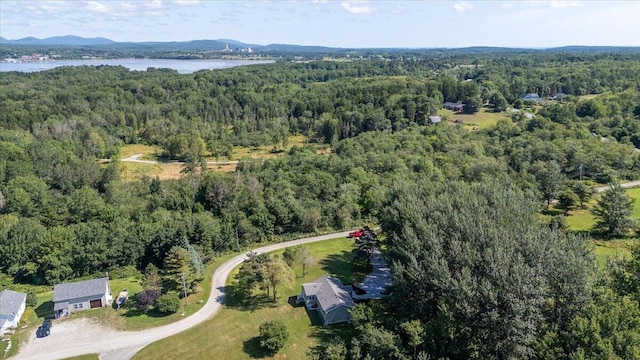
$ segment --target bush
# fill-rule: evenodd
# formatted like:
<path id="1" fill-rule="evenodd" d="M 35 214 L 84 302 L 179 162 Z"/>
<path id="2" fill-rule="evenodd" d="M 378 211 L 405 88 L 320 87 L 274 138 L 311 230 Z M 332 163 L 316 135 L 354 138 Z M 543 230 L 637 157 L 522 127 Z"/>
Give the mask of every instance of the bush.
<path id="1" fill-rule="evenodd" d="M 29 325 L 31 319 L 35 317 L 36 317 L 35 310 L 31 307 L 27 307 L 23 313 L 18 325 L 20 327 L 27 325 Z"/>
<path id="2" fill-rule="evenodd" d="M 155 306 L 157 302 L 160 297 L 160 290 L 154 289 L 147 289 L 142 291 L 136 295 L 136 306 L 141 312 L 146 313 L 150 306 Z"/>
<path id="3" fill-rule="evenodd" d="M 268 321 L 261 324 L 259 329 L 260 333 L 260 346 L 265 350 L 273 354 L 280 350 L 284 345 L 289 336 L 289 333 L 285 325 L 282 321 L 278 320 L 271 320 L 273 321 Z"/>
<path id="4" fill-rule="evenodd" d="M 159 311 L 166 314 L 170 314 L 175 313 L 179 310 L 180 306 L 180 300 L 177 294 L 172 292 L 173 293 L 168 293 L 163 295 L 158 298 L 155 308 Z"/>
<path id="5" fill-rule="evenodd" d="M 34 307 L 37 306 L 38 300 L 37 295 L 33 292 L 28 292 L 26 298 L 26 305 L 30 307 Z"/>

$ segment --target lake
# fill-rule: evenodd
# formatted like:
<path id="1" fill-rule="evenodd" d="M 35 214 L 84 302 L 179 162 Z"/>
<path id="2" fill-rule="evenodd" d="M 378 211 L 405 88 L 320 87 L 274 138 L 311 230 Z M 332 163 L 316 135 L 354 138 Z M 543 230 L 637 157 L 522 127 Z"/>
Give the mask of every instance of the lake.
<path id="1" fill-rule="evenodd" d="M 209 70 L 224 69 L 239 66 L 260 64 L 273 63 L 273 60 L 225 60 L 221 59 L 199 60 L 150 59 L 88 59 L 86 60 L 68 60 L 33 62 L 22 62 L 16 63 L 4 62 L 0 62 L 0 72 L 18 71 L 19 72 L 37 72 L 51 69 L 62 66 L 80 66 L 85 65 L 94 66 L 101 65 L 122 66 L 134 71 L 146 71 L 149 67 L 158 68 L 165 68 L 177 70 L 179 73 L 186 74 L 201 70 Z"/>

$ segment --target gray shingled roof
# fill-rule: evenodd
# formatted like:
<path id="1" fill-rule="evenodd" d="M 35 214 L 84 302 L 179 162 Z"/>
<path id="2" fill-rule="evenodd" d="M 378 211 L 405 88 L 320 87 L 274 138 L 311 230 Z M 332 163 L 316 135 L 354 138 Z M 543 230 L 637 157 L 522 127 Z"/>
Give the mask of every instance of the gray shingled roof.
<path id="1" fill-rule="evenodd" d="M 53 301 L 54 303 L 82 297 L 101 295 L 105 294 L 108 283 L 108 278 L 101 278 L 63 284 L 54 285 L 54 292 Z"/>
<path id="2" fill-rule="evenodd" d="M 437 123 L 441 122 L 441 118 L 438 116 L 430 116 L 428 117 L 431 123 Z"/>
<path id="3" fill-rule="evenodd" d="M 24 293 L 18 292 L 11 290 L 6 289 L 0 292 L 0 318 L 5 319 L 11 318 L 13 314 L 17 313 L 20 308 L 22 304 L 26 299 L 26 294 Z"/>
<path id="4" fill-rule="evenodd" d="M 350 294 L 340 280 L 329 276 L 323 276 L 310 283 L 306 283 L 302 285 L 306 295 L 315 295 L 320 306 L 321 306 L 325 313 L 330 311 L 337 306 L 347 306 L 352 307 L 354 303 Z"/>

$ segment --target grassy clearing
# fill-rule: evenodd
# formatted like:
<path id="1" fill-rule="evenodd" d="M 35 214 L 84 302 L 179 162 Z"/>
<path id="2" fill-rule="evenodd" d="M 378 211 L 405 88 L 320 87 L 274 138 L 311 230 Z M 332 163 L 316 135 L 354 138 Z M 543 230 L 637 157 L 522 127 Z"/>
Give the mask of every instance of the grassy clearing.
<path id="1" fill-rule="evenodd" d="M 611 240 L 607 241 L 597 240 L 592 240 L 591 242 L 594 246 L 594 253 L 597 264 L 604 269 L 609 260 L 620 258 L 629 259 L 631 256 L 631 248 L 638 240 Z"/>
<path id="2" fill-rule="evenodd" d="M 590 241 L 594 246 L 594 253 L 596 261 L 601 268 L 604 268 L 609 260 L 615 258 L 623 258 L 628 259 L 631 255 L 630 249 L 638 240 L 621 239 L 605 240 L 597 240 L 591 239 Z M 567 225 L 570 230 L 587 233 L 592 229 L 596 222 L 595 217 L 591 214 L 590 210 L 597 202 L 599 196 L 598 194 L 588 203 L 586 208 L 568 212 Z M 631 188 L 626 191 L 632 198 L 636 199 L 633 210 L 633 218 L 640 221 L 640 188 Z"/>
<path id="3" fill-rule="evenodd" d="M 576 231 L 589 231 L 595 225 L 596 221 L 595 217 L 591 214 L 590 210 L 597 202 L 599 196 L 597 193 L 589 203 L 585 209 L 574 210 L 569 212 L 569 216 L 567 218 L 567 224 L 569 229 Z M 640 221 L 640 186 L 635 188 L 627 189 L 626 191 L 628 195 L 635 199 L 632 217 L 635 219 Z"/>
<path id="4" fill-rule="evenodd" d="M 303 146 L 308 143 L 308 139 L 303 135 L 296 135 L 292 136 L 289 136 L 287 145 L 284 149 L 280 143 L 276 146 L 272 145 L 264 145 L 256 147 L 233 147 L 231 159 L 222 158 L 221 160 L 239 160 L 262 159 L 275 158 L 289 149 L 293 146 Z M 212 159 L 213 161 L 217 159 Z"/>
<path id="5" fill-rule="evenodd" d="M 493 112 L 489 109 L 482 108 L 476 114 L 468 114 L 456 113 L 450 110 L 442 109 L 437 114 L 449 123 L 454 124 L 457 119 L 462 120 L 462 125 L 469 130 L 486 128 L 495 124 L 501 120 L 510 120 L 509 116 L 504 112 L 497 113 Z"/>
<path id="6" fill-rule="evenodd" d="M 119 153 L 121 159 L 127 158 L 137 154 L 142 154 L 143 156 L 139 160 L 158 160 L 158 156 L 162 153 L 162 149 L 156 146 L 145 145 L 141 144 L 131 144 L 125 145 L 120 149 L 120 155 Z"/>
<path id="7" fill-rule="evenodd" d="M 259 348 L 257 337 L 259 325 L 266 320 L 281 319 L 290 331 L 290 337 L 285 346 L 274 358 L 281 359 L 305 359 L 308 350 L 330 336 L 349 330 L 348 326 L 334 326 L 327 328 L 318 325 L 320 321 L 317 314 L 307 312 L 304 306 L 292 306 L 289 302 L 289 297 L 300 293 L 301 284 L 312 280 L 325 274 L 333 274 L 345 282 L 360 281 L 366 274 L 367 269 L 354 265 L 351 251 L 355 247 L 351 240 L 340 238 L 307 245 L 316 260 L 315 264 L 307 267 L 308 273 L 303 279 L 300 266 L 295 268 L 297 276 L 294 286 L 288 289 L 279 289 L 280 299 L 276 302 L 269 301 L 262 293 L 257 293 L 248 302 L 232 297 L 234 281 L 232 276 L 228 280 L 229 295 L 222 310 L 212 319 L 187 331 L 149 345 L 136 355 L 134 359 L 155 359 L 164 357 L 168 348 L 172 350 L 172 357 L 179 358 L 199 359 L 212 358 L 245 359 L 266 357 Z"/>
<path id="8" fill-rule="evenodd" d="M 121 177 L 123 181 L 136 181 L 140 180 L 145 177 L 153 178 L 156 176 L 160 176 L 163 172 L 163 166 L 159 164 L 152 164 L 129 162 L 121 162 Z"/>

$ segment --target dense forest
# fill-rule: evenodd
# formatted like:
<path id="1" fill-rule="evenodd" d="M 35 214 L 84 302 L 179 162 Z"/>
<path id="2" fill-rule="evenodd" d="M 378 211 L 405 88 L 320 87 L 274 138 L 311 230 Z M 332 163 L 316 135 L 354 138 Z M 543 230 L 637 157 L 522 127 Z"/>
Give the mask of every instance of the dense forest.
<path id="1" fill-rule="evenodd" d="M 122 67 L 63 67 L 40 73 L 0 73 L 0 275 L 3 283 L 53 284 L 131 265 L 142 271 L 150 264 L 162 269 L 172 248 L 183 247 L 207 261 L 224 252 L 305 234 L 348 228 L 366 223 L 381 224 L 396 278 L 391 301 L 355 309 L 353 340 L 331 345 L 349 358 L 638 358 L 640 354 L 640 317 L 637 274 L 640 253 L 605 272 L 596 268 L 584 237 L 564 230 L 562 224 L 539 215 L 550 202 L 569 192 L 580 196 L 576 183 L 605 184 L 640 178 L 640 55 L 632 53 L 580 52 L 492 54 L 488 53 L 333 62 L 277 63 L 184 74 L 162 68 L 133 73 Z M 162 149 L 164 158 L 185 161 L 184 175 L 178 180 L 145 179 L 124 182 L 118 153 L 127 144 L 155 145 Z M 303 135 L 312 143 L 330 145 L 331 151 L 320 153 L 312 146 L 294 146 L 275 158 L 240 162 L 235 173 L 206 170 L 206 159 L 231 159 L 234 147 L 271 146 L 284 149 L 290 135 Z M 443 102 L 464 102 L 466 112 L 519 110 L 497 124 L 473 131 L 454 123 L 430 124 L 428 118 L 441 110 Z M 520 99 L 524 93 L 537 93 L 548 101 L 532 102 Z M 640 234 L 638 225 L 626 235 Z"/>

